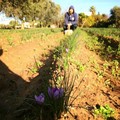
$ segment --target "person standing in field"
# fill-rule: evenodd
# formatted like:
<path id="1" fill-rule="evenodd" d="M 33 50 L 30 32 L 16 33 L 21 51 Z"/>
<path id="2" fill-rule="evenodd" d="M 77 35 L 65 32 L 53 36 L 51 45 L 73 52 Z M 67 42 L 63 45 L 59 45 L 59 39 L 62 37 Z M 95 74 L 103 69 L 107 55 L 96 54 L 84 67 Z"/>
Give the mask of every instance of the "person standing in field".
<path id="1" fill-rule="evenodd" d="M 63 28 L 65 32 L 65 30 L 75 30 L 77 27 L 78 20 L 78 16 L 76 12 L 75 11 L 74 6 L 70 6 L 68 12 L 65 13 L 65 20 Z"/>

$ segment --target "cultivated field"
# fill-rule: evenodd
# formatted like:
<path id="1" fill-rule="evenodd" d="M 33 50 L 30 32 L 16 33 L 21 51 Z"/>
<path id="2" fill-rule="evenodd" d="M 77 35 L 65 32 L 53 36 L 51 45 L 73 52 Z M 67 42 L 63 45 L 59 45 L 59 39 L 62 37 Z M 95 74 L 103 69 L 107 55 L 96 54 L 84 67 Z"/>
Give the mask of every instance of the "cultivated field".
<path id="1" fill-rule="evenodd" d="M 42 28 L 40 29 L 10 30 L 0 30 L 0 99 L 0 120 L 67 120 L 120 120 L 120 54 L 120 29 L 94 28 L 90 28 L 76 29 L 71 36 L 65 36 L 61 29 Z"/>

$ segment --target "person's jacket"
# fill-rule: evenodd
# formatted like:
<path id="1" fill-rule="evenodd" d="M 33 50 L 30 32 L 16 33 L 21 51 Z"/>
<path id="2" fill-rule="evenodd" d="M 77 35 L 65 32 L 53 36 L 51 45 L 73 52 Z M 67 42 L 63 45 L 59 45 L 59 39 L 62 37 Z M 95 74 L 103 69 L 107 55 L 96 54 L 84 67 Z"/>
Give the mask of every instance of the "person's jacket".
<path id="1" fill-rule="evenodd" d="M 73 6 L 70 6 L 69 9 L 73 9 L 73 11 L 74 11 L 72 15 L 69 14 L 69 12 L 66 12 L 65 17 L 65 25 L 69 24 L 67 23 L 72 23 L 70 24 L 74 25 L 78 23 L 78 16 L 76 12 L 75 14 L 75 10 Z"/>

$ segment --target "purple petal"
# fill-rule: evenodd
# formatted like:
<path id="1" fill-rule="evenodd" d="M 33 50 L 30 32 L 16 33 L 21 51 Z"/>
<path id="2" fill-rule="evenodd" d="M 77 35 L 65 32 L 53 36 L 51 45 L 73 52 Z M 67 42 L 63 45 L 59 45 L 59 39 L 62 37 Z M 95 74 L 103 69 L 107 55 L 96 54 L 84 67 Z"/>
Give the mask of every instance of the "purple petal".
<path id="1" fill-rule="evenodd" d="M 45 98 L 43 97 L 41 97 L 40 102 L 41 104 L 44 103 Z"/>
<path id="2" fill-rule="evenodd" d="M 64 93 L 64 91 L 62 87 L 61 89 L 60 87 L 59 92 L 60 97 L 62 97 Z"/>
<path id="3" fill-rule="evenodd" d="M 48 87 L 48 94 L 51 98 L 53 95 L 52 88 Z"/>
<path id="4" fill-rule="evenodd" d="M 52 88 L 52 89 L 53 95 L 57 89 L 58 91 L 58 88 L 56 87 L 54 88 Z"/>
<path id="5" fill-rule="evenodd" d="M 38 104 L 43 104 L 45 99 L 45 97 L 43 93 L 42 93 L 38 96 L 35 95 L 35 99 Z"/>
<path id="6" fill-rule="evenodd" d="M 38 96 L 44 97 L 46 96 L 42 93 Z"/>
<path id="7" fill-rule="evenodd" d="M 57 99 L 59 98 L 59 90 L 56 90 L 54 93 L 54 98 Z"/>
<path id="8" fill-rule="evenodd" d="M 35 100 L 38 101 L 39 101 L 39 99 L 35 94 Z"/>

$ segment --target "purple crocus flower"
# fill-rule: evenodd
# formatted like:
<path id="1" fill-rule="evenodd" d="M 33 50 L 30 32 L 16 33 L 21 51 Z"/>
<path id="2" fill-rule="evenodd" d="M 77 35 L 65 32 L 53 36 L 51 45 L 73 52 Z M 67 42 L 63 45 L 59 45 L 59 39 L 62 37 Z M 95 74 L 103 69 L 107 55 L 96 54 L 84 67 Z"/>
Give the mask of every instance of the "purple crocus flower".
<path id="1" fill-rule="evenodd" d="M 57 95 L 57 93 L 56 93 L 55 92 L 58 91 L 57 87 L 53 88 L 48 87 L 48 94 L 51 98 L 54 97 L 54 93 L 56 94 Z"/>
<path id="2" fill-rule="evenodd" d="M 48 87 L 48 93 L 51 98 L 54 97 L 52 98 L 57 99 L 63 96 L 64 90 L 61 88 L 56 88 L 58 87 L 52 88 Z"/>
<path id="3" fill-rule="evenodd" d="M 41 105 L 42 104 L 44 103 L 45 97 L 43 93 L 42 93 L 38 96 L 35 95 L 35 99 L 37 103 Z"/>

